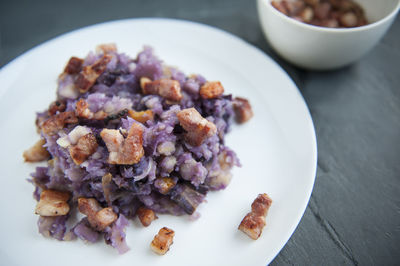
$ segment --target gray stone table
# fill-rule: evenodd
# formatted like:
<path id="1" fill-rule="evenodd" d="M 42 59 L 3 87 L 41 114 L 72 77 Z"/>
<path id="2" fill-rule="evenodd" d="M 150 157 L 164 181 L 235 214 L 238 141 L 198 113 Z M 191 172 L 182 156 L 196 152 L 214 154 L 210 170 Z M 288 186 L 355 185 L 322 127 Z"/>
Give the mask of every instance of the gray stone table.
<path id="1" fill-rule="evenodd" d="M 255 1 L 225 0 L 212 1 L 188 0 L 153 1 L 137 0 L 110 1 L 98 0 L 63 1 L 47 0 L 25 1 L 15 0 L 0 0 L 1 47 L 0 67 L 25 51 L 60 34 L 85 26 L 101 22 L 124 18 L 145 17 L 168 17 L 195 21 L 211 25 L 232 33 L 255 45 L 274 58 L 290 75 L 296 83 L 307 103 L 314 121 L 318 142 L 318 168 L 315 186 L 308 208 L 293 236 L 271 264 L 275 265 L 400 265 L 400 62 L 400 19 L 398 18 L 385 37 L 370 53 L 357 63 L 337 71 L 325 72 L 314 72 L 298 69 L 286 63 L 274 54 L 264 39 L 258 22 Z"/>

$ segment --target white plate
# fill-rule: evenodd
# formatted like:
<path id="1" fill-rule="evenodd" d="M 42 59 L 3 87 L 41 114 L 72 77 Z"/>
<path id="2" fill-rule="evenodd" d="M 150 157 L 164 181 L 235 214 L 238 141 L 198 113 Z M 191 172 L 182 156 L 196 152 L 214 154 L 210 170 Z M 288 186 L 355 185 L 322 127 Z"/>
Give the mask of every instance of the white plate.
<path id="1" fill-rule="evenodd" d="M 165 19 L 132 19 L 105 23 L 74 31 L 47 42 L 27 52 L 10 63 L 0 71 L 0 119 L 1 159 L 2 171 L 0 178 L 2 189 L 0 196 L 1 219 L 0 258 L 4 265 L 67 265 L 265 265 L 275 257 L 290 237 L 302 217 L 312 191 L 316 170 L 316 138 L 311 118 L 304 101 L 291 79 L 277 64 L 262 52 L 236 37 L 215 28 L 190 22 Z M 43 110 L 55 98 L 56 78 L 72 55 L 83 57 L 98 44 L 116 42 L 120 50 L 134 57 L 146 43 L 153 46 L 156 54 L 168 64 L 177 66 L 186 73 L 199 73 L 211 80 L 221 80 L 227 92 L 249 98 L 254 108 L 255 117 L 247 124 L 235 127 L 227 139 L 227 144 L 237 152 L 243 166 L 234 170 L 234 178 L 226 190 L 209 194 L 206 202 L 199 207 L 201 218 L 192 222 L 186 217 L 162 216 L 146 229 L 140 226 L 137 221 L 132 222 L 127 231 L 127 241 L 132 250 L 121 256 L 112 248 L 102 242 L 98 244 L 86 244 L 81 241 L 63 242 L 45 238 L 38 234 L 36 225 L 37 217 L 33 213 L 35 202 L 32 197 L 33 186 L 26 181 L 36 165 L 23 163 L 21 153 L 38 139 L 34 124 L 35 111 Z M 255 242 L 236 229 L 257 194 L 267 192 L 274 201 L 267 217 L 267 224 L 261 237 Z M 176 234 L 171 250 L 164 256 L 157 256 L 150 251 L 149 244 L 156 233 L 164 225 L 175 230 Z"/>

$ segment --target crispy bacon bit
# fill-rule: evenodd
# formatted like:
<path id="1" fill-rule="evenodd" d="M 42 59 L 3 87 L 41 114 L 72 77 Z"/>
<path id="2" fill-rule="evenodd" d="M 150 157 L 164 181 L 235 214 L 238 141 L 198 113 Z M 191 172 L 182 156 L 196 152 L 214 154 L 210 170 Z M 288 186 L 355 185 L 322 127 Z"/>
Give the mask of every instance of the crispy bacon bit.
<path id="1" fill-rule="evenodd" d="M 248 213 L 244 218 L 241 223 L 238 229 L 245 233 L 251 238 L 255 240 L 257 240 L 261 234 L 262 230 L 266 223 L 264 217 L 255 215 L 252 213 Z"/>
<path id="2" fill-rule="evenodd" d="M 43 145 L 47 143 L 46 142 L 44 139 L 41 139 L 35 143 L 32 147 L 25 151 L 24 150 L 23 156 L 26 162 L 38 162 L 46 160 L 50 157 L 50 154 L 49 153 Z"/>
<path id="3" fill-rule="evenodd" d="M 129 130 L 126 140 L 119 130 L 109 129 L 103 129 L 100 134 L 107 147 L 109 154 L 108 163 L 113 164 L 134 164 L 139 162 L 141 158 L 144 154 L 142 133 L 143 135 L 143 128 L 138 123 L 134 123 Z"/>
<path id="4" fill-rule="evenodd" d="M 136 214 L 137 214 L 139 219 L 143 226 L 148 227 L 151 223 L 153 221 L 158 218 L 153 210 L 144 207 L 140 207 L 137 211 Z"/>
<path id="5" fill-rule="evenodd" d="M 117 220 L 118 216 L 112 209 L 112 207 L 106 207 L 96 213 L 91 224 L 96 229 L 100 231 L 103 231 L 106 227 L 110 225 L 116 220 Z M 90 223 L 91 218 L 90 220 L 88 217 L 89 223 Z"/>
<path id="6" fill-rule="evenodd" d="M 89 223 L 92 227 L 94 229 L 98 231 L 104 231 L 106 227 L 112 224 L 118 217 L 116 213 L 114 213 L 111 207 L 102 208 L 95 198 L 78 198 L 78 208 L 81 213 L 85 214 L 88 218 Z"/>
<path id="7" fill-rule="evenodd" d="M 76 115 L 79 117 L 90 119 L 93 117 L 93 113 L 91 112 L 89 108 L 89 104 L 87 103 L 85 99 L 81 98 L 76 104 Z"/>
<path id="8" fill-rule="evenodd" d="M 65 127 L 66 124 L 71 124 L 79 122 L 73 111 L 69 111 L 67 112 L 63 112 L 55 115 L 46 120 L 41 126 L 42 132 L 48 135 L 53 135 L 57 133 L 60 130 Z"/>
<path id="9" fill-rule="evenodd" d="M 55 115 L 58 112 L 64 112 L 66 108 L 66 105 L 65 101 L 62 100 L 58 100 L 50 104 L 48 111 L 48 114 L 51 116 Z"/>
<path id="10" fill-rule="evenodd" d="M 194 146 L 198 146 L 202 144 L 205 139 L 210 137 L 216 134 L 217 130 L 216 125 L 201 116 L 199 112 L 194 108 L 189 108 L 179 111 L 177 114 L 180 124 L 187 132 L 185 136 L 188 143 Z"/>
<path id="11" fill-rule="evenodd" d="M 143 77 L 140 80 L 140 85 L 144 94 L 155 94 L 160 96 L 168 100 L 176 102 L 179 102 L 182 98 L 180 83 L 178 81 L 170 79 L 163 79 L 152 81 L 149 78 Z"/>
<path id="12" fill-rule="evenodd" d="M 253 202 L 251 206 L 252 210 L 252 214 L 253 213 L 257 215 L 266 217 L 268 213 L 268 211 L 272 203 L 272 199 L 265 193 L 263 194 L 259 194 L 258 196 Z"/>
<path id="13" fill-rule="evenodd" d="M 106 69 L 107 65 L 111 59 L 111 56 L 107 54 L 104 54 L 102 58 L 101 58 L 92 65 L 90 65 L 83 67 L 82 71 L 79 73 L 76 81 L 75 84 L 81 93 L 84 93 L 88 91 L 95 83 L 97 79 Z"/>
<path id="14" fill-rule="evenodd" d="M 156 253 L 160 255 L 164 255 L 169 249 L 169 248 L 173 242 L 173 238 L 175 234 L 173 230 L 166 227 L 164 227 L 160 229 L 158 233 L 154 238 L 150 246 L 152 250 Z"/>
<path id="15" fill-rule="evenodd" d="M 236 97 L 234 100 L 233 105 L 236 117 L 237 122 L 240 123 L 244 123 L 251 119 L 253 116 L 253 112 L 250 104 L 248 100 L 240 97 Z"/>
<path id="16" fill-rule="evenodd" d="M 104 54 L 108 53 L 117 52 L 117 48 L 115 43 L 110 43 L 108 44 L 101 44 L 96 47 L 96 52 L 99 53 L 104 53 Z"/>
<path id="17" fill-rule="evenodd" d="M 78 74 L 82 69 L 82 65 L 84 61 L 85 60 L 75 57 L 71 57 L 66 66 L 64 70 L 65 73 L 72 74 Z"/>
<path id="18" fill-rule="evenodd" d="M 128 116 L 139 122 L 143 124 L 147 121 L 149 120 L 153 120 L 154 119 L 154 115 L 152 110 L 148 109 L 150 110 L 140 111 L 128 110 Z"/>
<path id="19" fill-rule="evenodd" d="M 97 149 L 98 145 L 96 138 L 92 133 L 89 133 L 79 138 L 79 139 L 76 145 L 74 145 L 69 148 L 69 152 L 75 164 L 79 165 L 86 161 L 88 157 L 94 153 Z"/>
<path id="20" fill-rule="evenodd" d="M 78 208 L 80 212 L 88 216 L 92 216 L 96 213 L 102 209 L 102 208 L 95 198 L 79 198 L 78 201 Z"/>
<path id="21" fill-rule="evenodd" d="M 201 97 L 204 99 L 211 99 L 216 98 L 220 96 L 224 93 L 224 88 L 221 83 L 222 82 L 217 81 L 213 81 L 211 82 L 207 82 L 202 86 L 201 87 L 199 92 Z"/>
<path id="22" fill-rule="evenodd" d="M 56 142 L 58 145 L 64 148 L 68 148 L 71 145 L 76 145 L 79 139 L 87 134 L 91 133 L 91 131 L 88 127 L 84 126 L 77 125 L 74 129 L 70 131 L 68 135 L 58 138 Z"/>
<path id="23" fill-rule="evenodd" d="M 40 200 L 37 205 L 34 213 L 43 216 L 58 216 L 65 215 L 69 212 L 70 208 L 67 202 L 71 196 L 68 192 L 64 192 L 53 190 L 43 190 L 40 196 Z"/>
<path id="24" fill-rule="evenodd" d="M 166 194 L 170 192 L 173 187 L 175 187 L 177 180 L 174 179 L 170 177 L 160 177 L 155 180 L 155 185 L 157 186 L 158 190 L 161 194 Z"/>
<path id="25" fill-rule="evenodd" d="M 106 119 L 108 114 L 102 110 L 98 111 L 95 113 L 94 113 L 89 109 L 89 105 L 85 99 L 81 98 L 76 104 L 76 115 L 81 118 L 92 119 L 99 120 Z"/>
<path id="26" fill-rule="evenodd" d="M 246 215 L 240 224 L 238 228 L 240 230 L 247 234 L 250 237 L 255 240 L 259 238 L 266 223 L 265 218 L 272 203 L 271 199 L 268 195 L 264 193 L 265 194 L 259 194 L 257 198 L 253 202 L 251 206 L 252 207 L 252 211 Z"/>

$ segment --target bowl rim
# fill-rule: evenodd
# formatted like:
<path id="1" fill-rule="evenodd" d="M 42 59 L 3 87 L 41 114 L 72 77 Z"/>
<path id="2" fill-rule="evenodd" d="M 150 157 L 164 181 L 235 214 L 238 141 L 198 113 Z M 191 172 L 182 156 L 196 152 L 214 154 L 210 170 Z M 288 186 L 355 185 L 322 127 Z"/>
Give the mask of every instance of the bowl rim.
<path id="1" fill-rule="evenodd" d="M 356 32 L 365 31 L 379 26 L 385 23 L 396 15 L 400 8 L 400 0 L 398 0 L 397 4 L 393 10 L 388 14 L 384 17 L 372 23 L 362 26 L 350 28 L 330 28 L 321 26 L 317 26 L 305 23 L 292 18 L 284 14 L 276 9 L 270 4 L 271 0 L 257 0 L 265 5 L 276 15 L 289 23 L 293 23 L 293 24 L 304 28 L 321 32 L 343 33 L 352 32 Z"/>

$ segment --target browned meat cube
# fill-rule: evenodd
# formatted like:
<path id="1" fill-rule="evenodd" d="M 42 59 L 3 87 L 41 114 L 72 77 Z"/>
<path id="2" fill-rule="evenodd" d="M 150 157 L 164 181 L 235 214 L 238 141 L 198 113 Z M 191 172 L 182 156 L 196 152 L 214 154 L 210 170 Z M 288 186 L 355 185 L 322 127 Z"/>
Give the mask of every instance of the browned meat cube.
<path id="1" fill-rule="evenodd" d="M 24 150 L 23 156 L 26 162 L 38 162 L 46 160 L 50 157 L 50 155 L 46 148 L 42 146 L 47 142 L 43 139 L 41 139 L 35 143 L 32 147 L 25 151 Z"/>
<path id="2" fill-rule="evenodd" d="M 194 146 L 198 146 L 202 144 L 205 139 L 210 137 L 217 133 L 217 129 L 215 124 L 202 117 L 200 113 L 194 108 L 189 108 L 179 111 L 177 115 L 181 125 L 187 132 L 185 136 L 188 143 Z"/>
<path id="3" fill-rule="evenodd" d="M 96 138 L 92 133 L 90 133 L 85 135 L 80 138 L 79 139 L 76 145 L 74 145 L 69 148 L 69 152 L 75 164 L 79 165 L 81 164 L 88 159 L 88 157 L 94 153 L 97 149 L 98 145 Z"/>
<path id="4" fill-rule="evenodd" d="M 113 223 L 118 218 L 117 214 L 113 211 L 111 207 L 102 208 L 95 198 L 78 198 L 78 208 L 81 213 L 85 214 L 88 218 L 89 223 L 94 230 L 100 231 L 104 231 L 104 229 Z"/>
<path id="5" fill-rule="evenodd" d="M 134 123 L 129 130 L 128 134 L 126 138 L 121 134 L 119 130 L 111 129 L 103 129 L 100 134 L 101 137 L 105 143 L 109 153 L 108 163 L 113 164 L 134 164 L 139 162 L 141 158 L 144 154 L 142 133 L 143 135 L 143 129 L 141 125 Z"/>
<path id="6" fill-rule="evenodd" d="M 248 100 L 240 97 L 236 97 L 234 100 L 234 104 L 233 105 L 236 117 L 236 121 L 239 123 L 243 123 L 248 121 L 249 120 L 253 117 L 253 112 L 250 104 Z"/>
<path id="7" fill-rule="evenodd" d="M 272 199 L 265 193 L 261 194 L 258 195 L 258 196 L 253 202 L 251 206 L 252 208 L 252 213 L 253 213 L 260 216 L 266 216 L 270 207 L 272 203 Z"/>
<path id="8" fill-rule="evenodd" d="M 65 215 L 69 212 L 70 208 L 67 202 L 70 197 L 70 193 L 54 190 L 43 190 L 40 196 L 40 200 L 37 205 L 34 213 L 43 216 L 58 216 Z"/>
<path id="9" fill-rule="evenodd" d="M 245 233 L 250 237 L 255 240 L 259 238 L 266 223 L 265 219 L 272 202 L 271 198 L 265 193 L 263 194 L 259 194 L 257 198 L 253 202 L 251 206 L 252 211 L 245 216 L 239 225 L 238 229 Z"/>
<path id="10" fill-rule="evenodd" d="M 140 85 L 144 94 L 153 94 L 158 95 L 168 100 L 176 102 L 179 102 L 182 98 L 180 83 L 178 81 L 170 79 L 163 79 L 152 81 L 148 78 L 144 77 L 142 77 L 140 81 Z"/>
<path id="11" fill-rule="evenodd" d="M 65 73 L 72 74 L 78 74 L 82 69 L 82 65 L 84 60 L 76 57 L 71 57 L 66 66 L 64 70 Z"/>
<path id="12" fill-rule="evenodd" d="M 173 242 L 173 238 L 175 234 L 173 230 L 166 227 L 164 227 L 160 229 L 158 233 L 154 238 L 150 245 L 152 250 L 156 253 L 160 255 L 164 255 L 169 249 L 170 246 Z"/>
<path id="13" fill-rule="evenodd" d="M 258 239 L 262 232 L 263 228 L 265 225 L 265 218 L 262 216 L 258 216 L 250 212 L 244 218 L 240 224 L 238 229 L 242 231 L 248 235 L 250 237 L 255 240 Z"/>
<path id="14" fill-rule="evenodd" d="M 201 97 L 204 99 L 211 99 L 216 98 L 220 96 L 224 93 L 224 88 L 221 83 L 222 82 L 217 81 L 213 81 L 211 82 L 207 82 L 201 87 L 199 92 Z"/>
<path id="15" fill-rule="evenodd" d="M 140 207 L 137 211 L 137 214 L 139 219 L 143 226 L 148 227 L 151 223 L 153 221 L 158 218 L 153 210 L 144 207 Z"/>
<path id="16" fill-rule="evenodd" d="M 54 135 L 60 130 L 64 128 L 66 124 L 70 124 L 77 123 L 78 121 L 77 117 L 76 117 L 74 112 L 70 111 L 66 112 L 63 112 L 50 117 L 50 118 L 43 122 L 41 126 L 41 128 L 42 132 L 48 135 Z"/>

